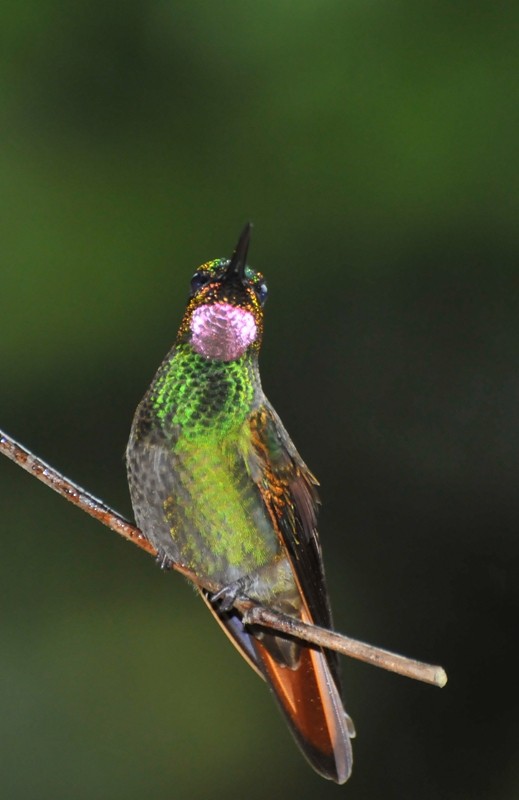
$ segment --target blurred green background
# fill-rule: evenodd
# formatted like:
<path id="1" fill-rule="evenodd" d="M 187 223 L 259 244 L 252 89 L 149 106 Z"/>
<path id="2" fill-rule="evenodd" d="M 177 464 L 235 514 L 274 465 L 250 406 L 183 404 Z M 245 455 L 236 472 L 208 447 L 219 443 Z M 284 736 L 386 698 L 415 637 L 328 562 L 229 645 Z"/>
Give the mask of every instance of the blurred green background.
<path id="1" fill-rule="evenodd" d="M 359 638 L 445 666 L 451 680 L 442 692 L 344 659 L 345 703 L 357 726 L 354 777 L 341 790 L 314 775 L 297 750 L 266 689 L 230 646 L 187 584 L 50 492 L 4 459 L 0 459 L 2 555 L 0 585 L 0 793 L 11 800 L 317 797 L 506 800 L 519 796 L 517 679 L 519 471 L 518 4 L 489 2 L 218 2 L 26 0 L 0 9 L 0 264 L 0 424 L 38 454 L 130 517 L 131 513 L 122 457 L 135 407 L 176 333 L 193 269 L 206 259 L 229 254 L 245 220 L 255 221 L 250 263 L 266 274 L 270 290 L 262 362 L 263 386 L 322 485 L 321 534 L 337 628 Z"/>

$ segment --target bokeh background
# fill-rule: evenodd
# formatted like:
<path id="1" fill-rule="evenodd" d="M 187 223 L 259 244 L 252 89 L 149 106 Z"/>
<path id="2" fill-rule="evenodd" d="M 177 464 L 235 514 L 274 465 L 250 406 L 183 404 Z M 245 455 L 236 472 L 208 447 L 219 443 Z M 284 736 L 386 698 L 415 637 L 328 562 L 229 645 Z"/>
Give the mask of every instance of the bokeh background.
<path id="1" fill-rule="evenodd" d="M 175 3 L 162 0 L 29 0 L 0 9 L 0 376 L 0 425 L 50 462 L 130 517 L 123 456 L 133 411 L 176 333 L 192 272 L 205 259 L 228 255 L 245 220 L 255 221 L 250 263 L 267 275 L 270 290 L 262 365 L 264 387 L 322 486 L 321 534 L 337 628 L 364 640 L 446 666 L 450 681 L 441 691 L 344 659 L 345 701 L 357 727 L 354 776 L 341 790 L 314 775 L 297 750 L 266 689 L 227 642 L 189 586 L 175 574 L 162 575 L 149 558 L 73 508 L 4 459 L 0 459 L 2 557 L 0 567 L 0 793 L 11 800 L 112 800 L 347 796 L 352 800 L 510 800 L 519 797 L 517 660 L 519 588 L 518 145 L 519 5 L 505 2 L 264 2 Z"/>

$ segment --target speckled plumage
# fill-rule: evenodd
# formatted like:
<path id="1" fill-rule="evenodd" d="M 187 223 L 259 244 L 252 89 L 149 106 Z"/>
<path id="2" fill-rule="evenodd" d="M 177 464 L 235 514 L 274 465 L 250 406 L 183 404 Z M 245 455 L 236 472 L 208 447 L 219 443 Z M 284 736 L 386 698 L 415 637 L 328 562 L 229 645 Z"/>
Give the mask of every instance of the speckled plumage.
<path id="1" fill-rule="evenodd" d="M 300 457 L 262 389 L 258 367 L 266 289 L 262 275 L 245 266 L 250 228 L 245 229 L 231 260 L 221 259 L 206 263 L 194 274 L 191 295 L 175 344 L 163 362 L 135 414 L 127 454 L 129 485 L 137 524 L 158 550 L 162 560 L 181 563 L 199 576 L 220 585 L 231 599 L 236 592 L 275 609 L 329 628 L 331 618 L 316 527 L 316 481 Z M 214 604 L 205 592 L 208 605 L 245 658 L 268 681 L 301 748 L 317 772 L 342 784 L 350 775 L 352 725 L 342 706 L 336 656 L 271 634 L 254 635 L 243 626 L 238 611 Z M 242 348 L 244 329 L 251 340 Z"/>

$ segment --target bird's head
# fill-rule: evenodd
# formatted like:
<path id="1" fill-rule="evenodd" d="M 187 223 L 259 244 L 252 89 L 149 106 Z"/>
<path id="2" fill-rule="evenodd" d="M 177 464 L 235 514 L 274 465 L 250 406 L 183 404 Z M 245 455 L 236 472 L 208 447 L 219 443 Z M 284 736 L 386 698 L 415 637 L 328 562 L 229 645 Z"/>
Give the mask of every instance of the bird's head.
<path id="1" fill-rule="evenodd" d="M 250 349 L 260 349 L 263 327 L 263 309 L 267 295 L 267 287 L 262 274 L 251 269 L 246 262 L 252 226 L 249 222 L 244 228 L 234 251 L 230 259 L 218 259 L 205 263 L 198 268 L 191 279 L 191 294 L 179 332 L 178 341 L 188 342 L 198 354 L 205 358 L 223 361 L 234 361 Z"/>

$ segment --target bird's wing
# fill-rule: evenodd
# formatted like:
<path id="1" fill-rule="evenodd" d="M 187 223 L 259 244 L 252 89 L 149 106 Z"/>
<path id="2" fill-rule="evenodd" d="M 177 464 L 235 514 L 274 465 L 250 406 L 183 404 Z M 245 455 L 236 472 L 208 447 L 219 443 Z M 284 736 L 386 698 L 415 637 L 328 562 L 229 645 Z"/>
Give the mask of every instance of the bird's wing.
<path id="1" fill-rule="evenodd" d="M 316 527 L 319 500 L 317 489 L 318 482 L 300 457 L 282 423 L 272 406 L 266 401 L 251 414 L 248 420 L 248 427 L 246 463 L 248 471 L 258 488 L 283 548 L 291 564 L 306 610 L 306 621 L 328 628 L 332 625 L 331 611 L 327 592 L 320 544 Z M 337 654 L 327 652 L 327 657 L 334 677 L 339 685 Z"/>
<path id="2" fill-rule="evenodd" d="M 273 408 L 266 402 L 251 414 L 248 421 L 250 432 L 247 465 L 250 475 L 257 486 L 282 544 L 292 564 L 302 591 L 316 624 L 326 626 L 330 624 L 331 616 L 325 584 L 321 550 L 316 527 L 319 500 L 317 489 L 318 482 L 300 457 L 282 423 Z"/>

